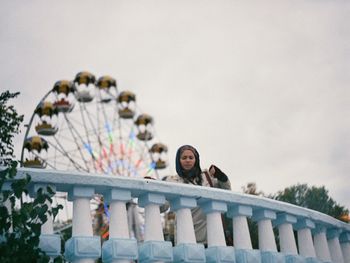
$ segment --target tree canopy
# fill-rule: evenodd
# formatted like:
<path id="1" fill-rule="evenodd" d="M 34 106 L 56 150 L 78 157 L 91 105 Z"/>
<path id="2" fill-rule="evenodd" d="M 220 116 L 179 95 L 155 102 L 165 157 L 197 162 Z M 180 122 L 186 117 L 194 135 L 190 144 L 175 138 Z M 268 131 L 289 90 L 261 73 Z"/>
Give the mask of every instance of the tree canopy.
<path id="1" fill-rule="evenodd" d="M 16 169 L 18 162 L 14 160 L 13 137 L 19 133 L 19 127 L 23 119 L 23 115 L 19 115 L 13 105 L 7 106 L 9 99 L 15 98 L 19 93 L 12 93 L 6 91 L 0 94 L 0 166 L 6 167 L 0 171 L 0 262 L 4 263 L 21 262 L 49 262 L 50 258 L 39 248 L 39 244 L 42 224 L 48 220 L 47 213 L 56 216 L 61 206 L 57 206 L 49 211 L 47 202 L 52 203 L 52 198 L 54 194 L 50 187 L 43 189 L 39 189 L 34 199 L 23 203 L 22 196 L 28 194 L 28 184 L 31 179 L 29 175 L 23 179 L 16 179 Z M 54 262 L 60 262 L 61 258 L 57 257 Z M 10 182 L 10 187 L 4 185 Z M 17 200 L 22 200 L 19 206 Z"/>
<path id="2" fill-rule="evenodd" d="M 344 207 L 340 205 L 333 199 L 329 195 L 329 193 L 325 186 L 319 186 L 321 187 L 313 186 L 310 187 L 306 184 L 297 184 L 286 188 L 282 191 L 278 191 L 275 195 L 271 196 L 274 199 L 281 201 L 286 202 L 321 212 L 343 221 L 348 222 L 348 218 L 349 210 Z"/>

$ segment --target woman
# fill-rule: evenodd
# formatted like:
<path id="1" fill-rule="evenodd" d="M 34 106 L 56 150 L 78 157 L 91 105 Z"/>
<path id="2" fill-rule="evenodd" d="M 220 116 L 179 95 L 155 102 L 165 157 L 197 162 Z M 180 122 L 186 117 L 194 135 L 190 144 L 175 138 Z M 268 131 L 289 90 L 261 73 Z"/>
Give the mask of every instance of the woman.
<path id="1" fill-rule="evenodd" d="M 230 181 L 229 181 L 227 176 L 218 168 L 214 165 L 211 165 L 209 170 L 202 170 L 200 166 L 200 160 L 198 151 L 192 146 L 188 145 L 183 145 L 177 150 L 176 157 L 176 167 L 177 175 L 173 176 L 169 176 L 162 179 L 165 181 L 182 183 L 225 189 L 231 189 Z M 206 244 L 207 237 L 206 220 L 206 216 L 199 207 L 195 207 L 197 208 L 192 209 L 192 215 L 197 243 L 201 243 Z"/>

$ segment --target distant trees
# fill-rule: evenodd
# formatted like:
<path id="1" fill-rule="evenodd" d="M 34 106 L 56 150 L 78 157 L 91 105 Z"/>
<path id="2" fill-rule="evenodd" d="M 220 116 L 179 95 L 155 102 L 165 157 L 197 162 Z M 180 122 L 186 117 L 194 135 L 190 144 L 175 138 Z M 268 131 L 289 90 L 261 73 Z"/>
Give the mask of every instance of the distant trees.
<path id="1" fill-rule="evenodd" d="M 315 210 L 326 214 L 343 221 L 348 222 L 349 216 L 349 210 L 339 204 L 329 196 L 328 191 L 324 186 L 319 187 L 313 186 L 310 187 L 306 184 L 298 184 L 286 188 L 283 190 L 278 192 L 274 195 L 270 197 L 272 198 L 281 201 L 293 204 Z"/>
<path id="2" fill-rule="evenodd" d="M 303 207 L 315 210 L 326 214 L 345 222 L 349 222 L 349 210 L 335 202 L 328 194 L 328 190 L 323 186 L 319 187 L 313 186 L 310 187 L 306 184 L 298 184 L 288 187 L 283 190 L 279 191 L 275 194 L 271 195 L 265 195 L 263 191 L 258 191 L 256 183 L 250 181 L 247 185 L 242 187 L 244 193 L 253 195 L 262 196 L 285 202 L 297 205 Z M 250 231 L 251 239 L 253 248 L 258 249 L 258 234 L 257 223 L 250 219 L 248 219 L 248 223 Z M 277 241 L 279 235 L 275 235 Z"/>

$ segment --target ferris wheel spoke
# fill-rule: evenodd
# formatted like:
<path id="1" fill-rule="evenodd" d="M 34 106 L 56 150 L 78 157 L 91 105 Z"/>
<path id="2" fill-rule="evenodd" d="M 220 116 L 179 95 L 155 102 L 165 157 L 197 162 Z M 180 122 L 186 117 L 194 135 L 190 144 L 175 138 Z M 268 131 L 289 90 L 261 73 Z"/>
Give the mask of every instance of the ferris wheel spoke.
<path id="1" fill-rule="evenodd" d="M 104 130 L 106 131 L 108 139 L 110 152 L 111 153 L 111 150 L 113 150 L 113 138 L 111 134 L 110 128 L 108 127 L 109 125 L 109 123 L 106 111 L 104 104 L 103 102 L 101 105 L 103 117 L 104 119 L 104 124 L 105 128 Z M 105 152 L 105 148 L 103 148 L 103 151 L 105 158 L 109 164 L 109 169 L 113 169 L 111 165 L 110 166 L 111 161 L 111 157 L 113 157 L 114 164 L 116 161 L 115 156 L 112 154 L 107 154 Z"/>
<path id="2" fill-rule="evenodd" d="M 98 166 L 102 171 L 102 172 L 106 173 L 106 172 L 103 168 L 103 166 L 99 164 L 99 157 L 94 155 L 97 155 L 95 154 L 93 153 L 92 142 L 90 138 L 89 133 L 88 124 L 84 116 L 84 112 L 86 113 L 88 120 L 92 128 L 92 132 L 94 136 L 95 134 L 99 147 L 99 153 L 98 155 L 100 155 L 102 147 L 102 142 L 98 132 L 97 131 L 93 121 L 92 122 L 91 115 L 85 105 L 86 104 L 80 105 L 81 107 L 81 114 L 85 131 L 87 137 L 88 143 L 91 148 L 91 150 L 90 152 L 94 161 L 97 162 Z M 96 167 L 95 163 L 94 166 L 95 167 Z"/>
<path id="3" fill-rule="evenodd" d="M 60 142 L 56 137 L 57 136 L 53 136 L 58 147 L 54 144 L 50 142 L 48 142 L 50 146 L 51 146 L 58 151 L 64 156 L 69 159 L 69 160 L 74 166 L 77 170 L 82 170 L 88 172 L 89 172 L 88 168 L 87 167 L 85 168 L 80 165 L 76 162 L 74 160 L 68 153 L 68 152 L 64 150 L 64 148 Z"/>
<path id="4" fill-rule="evenodd" d="M 69 128 L 69 130 L 74 140 L 75 145 L 76 145 L 78 150 L 80 154 L 80 156 L 84 162 L 86 167 L 87 167 L 89 173 L 90 171 L 89 167 L 88 169 L 88 164 L 86 160 L 82 151 L 81 147 L 78 142 L 78 137 L 83 144 L 84 144 L 84 140 L 81 138 L 80 134 L 79 134 L 74 126 L 67 117 L 65 113 L 64 116 L 64 117 L 66 121 Z M 74 134 L 76 133 L 77 135 Z M 96 168 L 95 171 L 96 173 Z"/>

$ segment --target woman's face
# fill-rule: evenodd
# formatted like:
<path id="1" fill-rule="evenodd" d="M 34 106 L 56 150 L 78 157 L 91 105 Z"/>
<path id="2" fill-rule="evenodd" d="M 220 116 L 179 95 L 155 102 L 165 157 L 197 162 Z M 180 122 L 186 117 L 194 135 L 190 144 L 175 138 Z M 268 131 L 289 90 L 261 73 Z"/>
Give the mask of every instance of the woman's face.
<path id="1" fill-rule="evenodd" d="M 182 167 L 185 171 L 191 170 L 194 166 L 196 161 L 194 153 L 190 150 L 186 150 L 181 154 L 180 159 L 180 163 Z"/>

